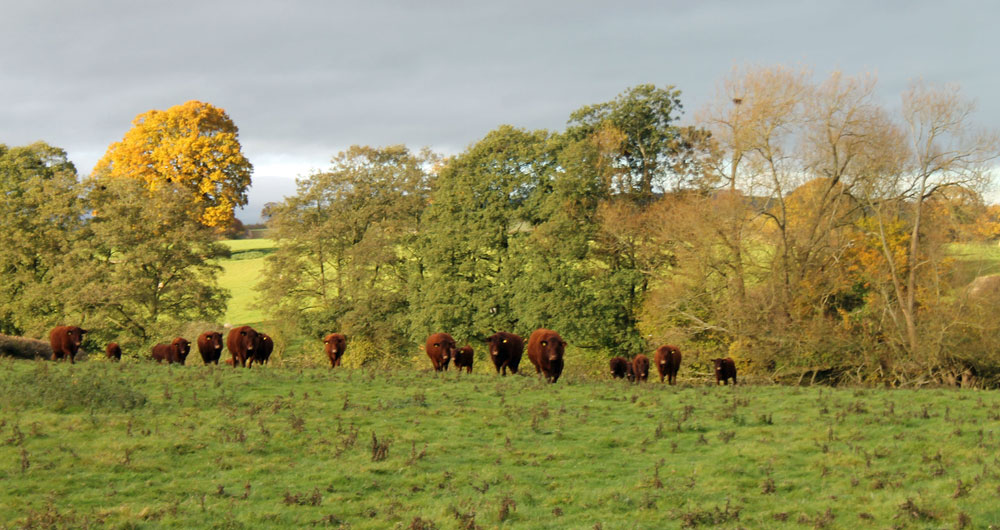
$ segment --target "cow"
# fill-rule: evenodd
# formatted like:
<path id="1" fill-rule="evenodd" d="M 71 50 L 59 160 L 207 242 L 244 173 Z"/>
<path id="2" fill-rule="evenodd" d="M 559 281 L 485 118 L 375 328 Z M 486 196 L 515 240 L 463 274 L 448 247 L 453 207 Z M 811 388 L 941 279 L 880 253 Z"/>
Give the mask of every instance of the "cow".
<path id="1" fill-rule="evenodd" d="M 258 333 L 257 340 L 253 355 L 249 355 L 247 361 L 247 367 L 252 367 L 253 362 L 256 362 L 260 365 L 267 364 L 269 357 L 273 350 L 274 344 L 272 339 L 266 334 L 262 333 Z"/>
<path id="2" fill-rule="evenodd" d="M 118 343 L 113 342 L 106 345 L 106 357 L 113 360 L 120 361 L 122 354 L 121 348 Z"/>
<path id="3" fill-rule="evenodd" d="M 233 360 L 233 366 L 245 367 L 247 359 L 254 354 L 254 349 L 258 341 L 258 333 L 251 326 L 239 326 L 230 330 L 227 336 L 226 344 Z"/>
<path id="4" fill-rule="evenodd" d="M 615 357 L 609 360 L 610 371 L 613 378 L 625 378 L 629 371 L 630 363 L 626 358 L 618 356 L 620 357 Z"/>
<path id="5" fill-rule="evenodd" d="M 454 354 L 454 360 L 453 358 L 454 367 L 460 372 L 462 368 L 466 368 L 468 374 L 472 372 L 474 354 L 474 350 L 469 344 L 456 350 Z"/>
<path id="6" fill-rule="evenodd" d="M 632 364 L 636 382 L 643 382 L 648 380 L 649 370 L 650 363 L 648 357 L 643 354 L 639 354 L 633 359 Z"/>
<path id="7" fill-rule="evenodd" d="M 728 385 L 728 379 L 732 379 L 735 386 L 737 383 L 737 373 L 735 364 L 732 358 L 717 358 L 712 360 L 714 367 L 716 383 L 722 382 L 726 385 Z"/>
<path id="8" fill-rule="evenodd" d="M 52 359 L 54 361 L 68 357 L 71 364 L 75 364 L 75 356 L 79 350 L 83 337 L 88 331 L 77 326 L 57 326 L 50 331 L 50 343 L 53 352 Z"/>
<path id="9" fill-rule="evenodd" d="M 161 343 L 156 345 L 152 348 L 152 358 L 158 362 L 166 361 L 170 364 L 176 363 L 184 365 L 187 357 L 190 351 L 190 342 L 182 337 L 178 337 L 168 344 Z"/>
<path id="10" fill-rule="evenodd" d="M 425 344 L 425 349 L 426 353 L 431 360 L 435 371 L 447 371 L 449 363 L 454 355 L 456 348 L 456 344 L 453 338 L 447 333 L 435 333 L 428 337 Z"/>
<path id="11" fill-rule="evenodd" d="M 528 355 L 529 359 L 535 367 L 537 373 L 541 373 L 550 383 L 556 383 L 564 367 L 563 357 L 566 344 L 557 332 L 543 328 L 538 328 L 530 335 L 528 345 Z"/>
<path id="12" fill-rule="evenodd" d="M 199 335 L 196 341 L 198 349 L 205 365 L 212 364 L 218 364 L 220 359 L 223 346 L 221 333 L 212 331 L 206 331 Z"/>
<path id="13" fill-rule="evenodd" d="M 657 349 L 654 355 L 654 361 L 660 376 L 661 384 L 666 376 L 670 385 L 676 384 L 676 378 L 682 358 L 681 352 L 676 346 L 670 345 L 663 345 Z"/>
<path id="14" fill-rule="evenodd" d="M 341 365 L 341 359 L 346 349 L 346 338 L 343 334 L 337 333 L 332 333 L 323 338 L 325 353 L 331 364 L 331 369 Z"/>
<path id="15" fill-rule="evenodd" d="M 498 332 L 486 339 L 490 356 L 498 374 L 506 377 L 508 368 L 512 374 L 517 374 L 524 347 L 524 343 L 522 338 L 516 334 L 504 332 Z"/>

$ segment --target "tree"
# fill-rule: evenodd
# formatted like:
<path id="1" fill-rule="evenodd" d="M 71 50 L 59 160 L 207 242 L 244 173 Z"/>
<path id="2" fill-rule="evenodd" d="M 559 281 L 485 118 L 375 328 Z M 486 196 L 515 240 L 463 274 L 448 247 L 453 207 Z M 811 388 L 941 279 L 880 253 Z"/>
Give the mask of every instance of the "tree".
<path id="1" fill-rule="evenodd" d="M 358 351 L 362 339 L 380 357 L 395 355 L 412 345 L 407 340 L 409 281 L 409 265 L 414 249 L 420 217 L 428 202 L 431 168 L 439 158 L 429 151 L 414 153 L 405 147 L 398 145 L 379 148 L 355 146 L 335 156 L 331 169 L 298 180 L 298 194 L 268 208 L 268 225 L 277 243 L 278 250 L 268 258 L 263 280 L 258 287 L 267 303 L 266 309 L 271 316 L 293 322 L 311 336 L 318 337 L 335 329 L 349 334 Z"/>
<path id="2" fill-rule="evenodd" d="M 482 340 L 498 330 L 527 332 L 530 324 L 518 322 L 512 311 L 511 296 L 514 279 L 524 272 L 523 265 L 512 259 L 512 249 L 528 236 L 537 222 L 537 192 L 551 177 L 556 167 L 551 133 L 544 131 L 527 131 L 504 125 L 491 132 L 464 152 L 447 162 L 436 178 L 431 202 L 421 218 L 421 235 L 415 248 L 416 276 L 410 300 L 412 311 L 411 338 L 419 340 L 434 332 L 449 331 L 458 340 Z"/>
<path id="3" fill-rule="evenodd" d="M 252 166 L 242 153 L 236 126 L 223 109 L 198 101 L 190 101 L 163 111 L 152 110 L 136 116 L 132 127 L 121 140 L 110 145 L 105 155 L 95 166 L 93 174 L 118 178 L 129 178 L 144 182 L 149 189 L 154 190 L 172 183 L 185 187 L 189 192 L 193 207 L 192 211 L 207 226 L 223 229 L 233 221 L 235 208 L 246 204 Z"/>
<path id="4" fill-rule="evenodd" d="M 927 352 L 921 337 L 920 304 L 919 297 L 928 290 L 922 288 L 925 281 L 933 281 L 940 275 L 939 260 L 930 258 L 938 254 L 928 240 L 926 221 L 936 199 L 954 189 L 979 190 L 989 181 L 991 165 L 1000 155 L 1000 139 L 996 132 L 977 129 L 971 121 L 975 105 L 962 98 L 956 86 L 934 87 L 916 83 L 902 96 L 902 116 L 905 127 L 905 142 L 899 150 L 885 153 L 894 160 L 888 167 L 895 170 L 873 172 L 866 176 L 860 195 L 875 221 L 873 231 L 879 242 L 889 280 L 884 300 L 906 351 L 914 356 Z M 908 234 L 906 247 L 901 254 L 892 242 L 893 225 L 899 223 Z"/>
<path id="5" fill-rule="evenodd" d="M 567 134 L 577 140 L 598 135 L 605 139 L 605 147 L 611 153 L 615 170 L 611 185 L 614 192 L 634 197 L 641 201 L 650 201 L 655 191 L 661 192 L 701 184 L 701 168 L 708 138 L 703 130 L 678 127 L 675 123 L 683 109 L 680 99 L 680 91 L 671 86 L 661 89 L 651 84 L 642 84 L 628 89 L 612 101 L 583 107 L 571 114 Z"/>
<path id="6" fill-rule="evenodd" d="M 89 265 L 73 273 L 80 287 L 74 300 L 78 309 L 100 323 L 103 331 L 125 345 L 148 345 L 176 332 L 179 326 L 192 321 L 217 322 L 226 310 L 229 293 L 216 285 L 221 269 L 216 260 L 229 256 L 228 248 L 216 241 L 214 231 L 189 216 L 190 192 L 180 184 L 166 184 L 149 191 L 142 183 L 129 179 L 99 179 L 91 181 L 87 199 L 92 213 L 85 245 L 79 245 L 78 252 L 86 252 Z"/>
<path id="7" fill-rule="evenodd" d="M 0 144 L 0 257 L 0 333 L 39 336 L 67 316 L 67 294 L 79 289 L 72 276 L 76 255 L 72 249 L 79 240 L 83 224 L 83 207 L 75 168 L 61 149 L 40 142 L 28 146 L 12 147 Z"/>

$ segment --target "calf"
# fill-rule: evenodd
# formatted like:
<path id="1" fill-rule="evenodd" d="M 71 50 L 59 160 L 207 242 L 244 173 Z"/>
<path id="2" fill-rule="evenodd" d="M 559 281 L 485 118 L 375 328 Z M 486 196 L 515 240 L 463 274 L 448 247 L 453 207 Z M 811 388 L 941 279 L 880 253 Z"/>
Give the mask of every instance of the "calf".
<path id="1" fill-rule="evenodd" d="M 425 350 L 428 356 L 431 360 L 435 371 L 447 371 L 449 363 L 454 355 L 456 348 L 456 344 L 453 338 L 447 333 L 435 333 L 428 337 L 425 344 Z"/>
<path id="2" fill-rule="evenodd" d="M 735 386 L 737 383 L 737 373 L 735 364 L 732 358 L 718 358 L 713 359 L 715 375 L 717 384 L 722 381 L 724 385 L 728 385 L 728 379 L 732 379 Z"/>
<path id="3" fill-rule="evenodd" d="M 323 338 L 324 346 L 324 350 L 331 364 L 331 369 L 341 365 L 341 359 L 346 349 L 346 338 L 343 334 L 337 333 L 332 333 Z"/>
<path id="4" fill-rule="evenodd" d="M 212 331 L 207 331 L 198 336 L 196 342 L 201 356 L 203 360 L 204 364 L 218 364 L 223 347 L 222 337 L 221 333 Z"/>
<path id="5" fill-rule="evenodd" d="M 506 377 L 508 368 L 512 374 L 516 374 L 522 357 L 524 346 L 523 340 L 516 334 L 504 332 L 497 332 L 486 340 L 488 347 L 489 354 L 498 374 Z"/>
<path id="6" fill-rule="evenodd" d="M 564 367 L 564 351 L 567 344 L 557 332 L 543 328 L 534 331 L 529 338 L 528 347 L 528 357 L 536 369 L 536 373 L 540 373 L 545 376 L 546 380 L 552 383 L 556 383 Z"/>
<path id="7" fill-rule="evenodd" d="M 668 345 L 663 345 L 656 350 L 654 357 L 654 362 L 660 375 L 661 384 L 666 376 L 670 385 L 676 384 L 676 376 L 678 372 L 682 357 L 681 353 L 676 346 Z"/>
<path id="8" fill-rule="evenodd" d="M 625 378 L 628 372 L 629 372 L 630 364 L 626 358 L 618 356 L 610 359 L 609 363 L 611 374 L 613 378 Z"/>
<path id="9" fill-rule="evenodd" d="M 113 342 L 106 345 L 106 357 L 113 360 L 120 361 L 122 354 L 119 344 Z"/>
<path id="10" fill-rule="evenodd" d="M 76 326 L 57 326 L 50 331 L 50 344 L 53 352 L 52 359 L 54 361 L 68 356 L 71 364 L 75 364 L 75 356 L 79 350 L 83 337 L 88 331 Z"/>
<path id="11" fill-rule="evenodd" d="M 455 351 L 453 361 L 456 370 L 461 371 L 462 368 L 466 368 L 467 373 L 471 373 L 473 364 L 474 353 L 473 349 L 469 344 L 464 347 L 460 348 Z"/>
<path id="12" fill-rule="evenodd" d="M 162 343 L 155 345 L 152 349 L 152 358 L 158 362 L 166 361 L 170 364 L 176 363 L 184 365 L 186 358 L 190 351 L 190 342 L 182 337 L 177 337 L 169 344 Z"/>
<path id="13" fill-rule="evenodd" d="M 256 362 L 260 365 L 267 364 L 269 357 L 273 350 L 274 344 L 272 339 L 266 334 L 262 333 L 258 333 L 256 342 L 253 354 L 248 356 L 247 363 L 248 368 L 252 367 L 253 362 Z"/>
<path id="14" fill-rule="evenodd" d="M 637 382 L 648 381 L 649 369 L 650 363 L 648 357 L 642 354 L 639 354 L 633 359 L 632 364 L 635 378 Z"/>

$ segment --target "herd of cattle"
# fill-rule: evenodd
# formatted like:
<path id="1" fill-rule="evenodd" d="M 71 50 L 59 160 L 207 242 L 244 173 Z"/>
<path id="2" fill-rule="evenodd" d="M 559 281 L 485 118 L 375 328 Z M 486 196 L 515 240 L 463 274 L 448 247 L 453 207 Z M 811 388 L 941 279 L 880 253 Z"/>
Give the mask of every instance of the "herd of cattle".
<path id="1" fill-rule="evenodd" d="M 233 366 L 252 367 L 253 363 L 266 364 L 274 348 L 273 340 L 266 334 L 258 332 L 248 325 L 231 328 L 224 342 L 232 357 L 224 362 Z M 527 342 L 528 357 L 537 372 L 554 384 L 562 373 L 566 343 L 557 332 L 540 327 L 531 334 Z M 452 362 L 458 371 L 472 372 L 474 351 L 469 344 L 459 349 L 449 333 L 434 333 L 426 339 L 425 350 L 435 371 L 446 371 Z M 525 345 L 521 337 L 513 333 L 499 332 L 486 339 L 489 354 L 498 374 L 517 373 Z M 50 333 L 50 343 L 53 351 L 52 360 L 67 358 L 73 363 L 87 330 L 74 326 L 56 326 Z M 637 382 L 648 381 L 650 361 L 646 355 L 640 354 L 631 360 L 621 357 L 612 358 L 609 363 L 611 376 Z M 670 385 L 675 384 L 682 358 L 681 352 L 676 346 L 664 345 L 655 351 L 653 362 L 659 372 L 661 384 L 665 377 Z M 191 343 L 183 337 L 178 337 L 168 344 L 153 345 L 151 358 L 159 362 L 184 364 L 191 348 Z M 223 343 L 221 333 L 207 330 L 196 339 L 197 346 L 205 364 L 218 364 L 222 354 Z M 346 337 L 339 333 L 332 333 L 324 337 L 324 350 L 332 369 L 341 364 L 341 359 L 346 349 Z M 732 358 L 713 359 L 716 382 L 728 385 L 729 378 L 737 384 L 736 367 Z M 119 344 L 112 342 L 106 346 L 106 356 L 119 361 L 122 354 Z"/>

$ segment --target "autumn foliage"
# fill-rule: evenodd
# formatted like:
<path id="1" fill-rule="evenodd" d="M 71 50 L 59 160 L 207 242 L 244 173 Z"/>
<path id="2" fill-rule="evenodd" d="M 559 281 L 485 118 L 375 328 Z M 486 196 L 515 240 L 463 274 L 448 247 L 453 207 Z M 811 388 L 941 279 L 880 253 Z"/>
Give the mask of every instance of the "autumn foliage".
<path id="1" fill-rule="evenodd" d="M 205 226 L 225 228 L 232 222 L 235 208 L 246 204 L 251 179 L 252 165 L 242 153 L 236 126 L 224 110 L 207 103 L 193 100 L 163 111 L 151 110 L 136 117 L 131 128 L 121 140 L 110 145 L 105 155 L 94 168 L 93 175 L 142 180 L 152 192 L 169 183 L 180 184 L 190 191 L 195 199 L 194 212 Z"/>

